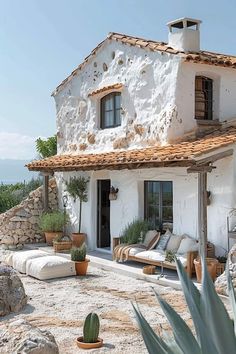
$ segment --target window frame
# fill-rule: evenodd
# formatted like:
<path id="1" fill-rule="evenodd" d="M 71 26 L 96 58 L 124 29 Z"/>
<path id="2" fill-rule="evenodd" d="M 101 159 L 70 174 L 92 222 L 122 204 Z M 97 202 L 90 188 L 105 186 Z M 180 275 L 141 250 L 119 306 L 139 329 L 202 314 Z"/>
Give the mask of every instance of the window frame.
<path id="1" fill-rule="evenodd" d="M 214 85 L 214 81 L 212 78 L 205 76 L 201 75 L 197 75 L 196 77 L 195 75 L 195 96 L 194 94 L 195 100 L 195 112 L 194 110 L 195 119 L 198 120 L 212 121 L 213 119 L 213 93 L 214 95 L 213 89 Z M 204 117 L 199 117 L 196 115 L 197 111 L 196 109 L 197 107 L 197 103 L 201 105 L 201 103 L 205 105 L 204 113 Z M 197 91 L 196 87 L 196 83 L 200 78 L 202 81 L 202 89 Z M 204 96 L 204 100 L 196 99 L 196 93 L 199 92 L 204 93 L 205 97 Z M 210 86 L 207 89 L 204 87 L 206 84 Z"/>
<path id="2" fill-rule="evenodd" d="M 121 126 L 121 92 L 117 91 L 114 91 L 107 94 L 100 99 L 100 128 L 103 129 L 115 128 L 116 127 Z M 105 126 L 105 113 L 107 112 L 113 112 L 113 124 L 108 126 Z M 105 111 L 105 98 L 106 100 L 109 96 L 112 97 L 112 110 L 109 110 Z M 116 103 L 116 97 L 119 96 L 120 98 L 120 104 L 119 108 L 117 108 Z M 119 111 L 119 122 L 117 122 L 117 116 L 116 112 Z"/>
<path id="3" fill-rule="evenodd" d="M 164 181 L 158 180 L 145 180 L 144 183 L 144 219 L 148 221 L 148 208 L 150 204 L 147 203 L 148 193 L 148 183 L 159 183 L 160 187 L 159 188 L 159 203 L 155 204 L 151 204 L 159 207 L 159 216 L 158 218 L 159 220 L 159 225 L 153 225 L 160 230 L 163 230 L 163 223 L 171 223 L 173 226 L 173 181 L 168 180 Z M 167 220 L 163 219 L 163 208 L 165 208 L 165 206 L 163 206 L 163 187 L 164 183 L 170 183 L 171 185 L 171 193 L 172 201 L 171 199 L 172 216 L 172 220 Z"/>

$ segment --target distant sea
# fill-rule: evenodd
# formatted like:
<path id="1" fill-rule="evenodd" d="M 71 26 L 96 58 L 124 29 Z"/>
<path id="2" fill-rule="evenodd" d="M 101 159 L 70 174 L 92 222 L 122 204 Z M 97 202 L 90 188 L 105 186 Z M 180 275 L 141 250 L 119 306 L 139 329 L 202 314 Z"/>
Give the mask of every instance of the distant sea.
<path id="1" fill-rule="evenodd" d="M 39 173 L 35 172 L 30 172 L 25 166 L 24 168 L 25 164 L 26 164 L 30 162 L 29 160 L 16 160 L 4 159 L 0 159 L 0 183 L 7 184 L 14 184 L 20 182 L 26 182 L 32 179 L 33 178 L 37 178 Z"/>

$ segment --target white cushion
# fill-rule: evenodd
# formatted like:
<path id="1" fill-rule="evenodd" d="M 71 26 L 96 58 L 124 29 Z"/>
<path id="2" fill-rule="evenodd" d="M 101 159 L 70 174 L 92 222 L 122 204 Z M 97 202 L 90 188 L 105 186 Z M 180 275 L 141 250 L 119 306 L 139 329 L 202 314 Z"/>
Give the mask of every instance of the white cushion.
<path id="1" fill-rule="evenodd" d="M 43 280 L 63 277 L 72 276 L 76 274 L 75 267 L 75 263 L 65 258 L 58 256 L 45 256 L 47 257 L 42 257 L 34 259 L 28 260 L 26 266 L 26 274 L 36 278 L 40 280 Z"/>
<path id="2" fill-rule="evenodd" d="M 183 238 L 177 251 L 177 254 L 186 254 L 188 252 L 193 251 L 197 251 L 198 249 L 198 243 L 193 239 L 189 237 L 185 237 L 187 238 Z"/>
<path id="3" fill-rule="evenodd" d="M 131 256 L 135 256 L 138 252 L 139 253 L 143 251 L 144 253 L 145 249 L 144 248 L 134 247 L 132 247 L 129 251 L 129 255 Z"/>
<path id="4" fill-rule="evenodd" d="M 145 247 L 149 248 L 149 246 L 150 244 L 157 235 L 159 233 L 155 230 L 149 230 L 146 234 L 144 239 L 143 244 Z"/>
<path id="5" fill-rule="evenodd" d="M 135 255 L 136 258 L 140 258 L 155 261 L 160 262 L 165 260 L 165 253 L 157 250 L 149 250 L 151 251 L 147 251 L 141 252 Z"/>
<path id="6" fill-rule="evenodd" d="M 44 257 L 48 255 L 48 253 L 40 250 L 27 250 L 29 251 L 24 251 L 14 252 L 13 256 L 12 257 L 12 264 L 13 268 L 22 273 L 26 273 L 26 264 L 28 260 L 40 257 Z"/>
<path id="7" fill-rule="evenodd" d="M 171 252 L 176 253 L 180 245 L 181 241 L 183 238 L 183 236 L 174 235 L 174 233 L 169 239 L 169 240 L 167 244 L 166 250 L 169 251 L 173 251 Z"/>
<path id="8" fill-rule="evenodd" d="M 176 253 L 176 256 L 181 263 L 182 263 L 182 264 L 184 268 L 187 264 L 187 255 L 177 255 Z M 176 265 L 175 262 L 176 261 L 171 262 L 165 261 L 164 264 L 175 265 Z"/>

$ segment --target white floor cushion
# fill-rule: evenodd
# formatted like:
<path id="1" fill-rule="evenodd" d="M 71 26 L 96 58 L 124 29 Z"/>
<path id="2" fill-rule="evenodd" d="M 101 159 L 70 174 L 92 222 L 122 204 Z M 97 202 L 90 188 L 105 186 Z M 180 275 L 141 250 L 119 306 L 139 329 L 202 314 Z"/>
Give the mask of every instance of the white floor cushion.
<path id="1" fill-rule="evenodd" d="M 26 265 L 26 274 L 36 278 L 40 280 L 44 280 L 63 277 L 72 276 L 76 274 L 74 262 L 62 257 L 58 256 L 48 256 L 29 260 Z"/>
<path id="2" fill-rule="evenodd" d="M 22 273 L 26 273 L 26 264 L 28 260 L 40 257 L 44 257 L 48 255 L 48 253 L 40 250 L 27 250 L 29 251 L 24 251 L 14 252 L 13 256 L 12 257 L 12 264 L 13 268 Z"/>
<path id="3" fill-rule="evenodd" d="M 4 254 L 2 258 L 4 263 L 5 263 L 10 266 L 13 266 L 12 260 L 14 253 L 11 251 L 7 252 L 9 253 Z"/>

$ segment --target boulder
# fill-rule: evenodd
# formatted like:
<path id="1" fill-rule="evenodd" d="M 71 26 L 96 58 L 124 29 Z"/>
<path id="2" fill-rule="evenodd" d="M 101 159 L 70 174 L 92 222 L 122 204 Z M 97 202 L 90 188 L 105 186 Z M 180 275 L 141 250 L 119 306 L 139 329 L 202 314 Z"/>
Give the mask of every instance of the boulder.
<path id="1" fill-rule="evenodd" d="M 236 290 L 236 244 L 234 244 L 230 251 L 228 255 L 229 268 L 232 279 L 233 285 Z M 217 278 L 215 282 L 215 286 L 216 290 L 219 294 L 226 295 L 228 295 L 226 274 L 225 272 Z"/>
<path id="2" fill-rule="evenodd" d="M 12 312 L 17 312 L 21 310 L 25 306 L 27 302 L 27 297 L 25 293 L 24 287 L 21 280 L 17 274 L 12 268 L 4 266 L 0 266 L 0 316 L 4 316 Z"/>
<path id="3" fill-rule="evenodd" d="M 17 320 L 13 319 L 13 320 L 6 322 L 0 326 L 0 353 L 5 354 L 9 353 L 22 354 L 58 354 L 59 350 L 54 337 L 49 331 L 40 329 L 31 325 L 30 323 L 23 319 L 19 319 Z"/>

